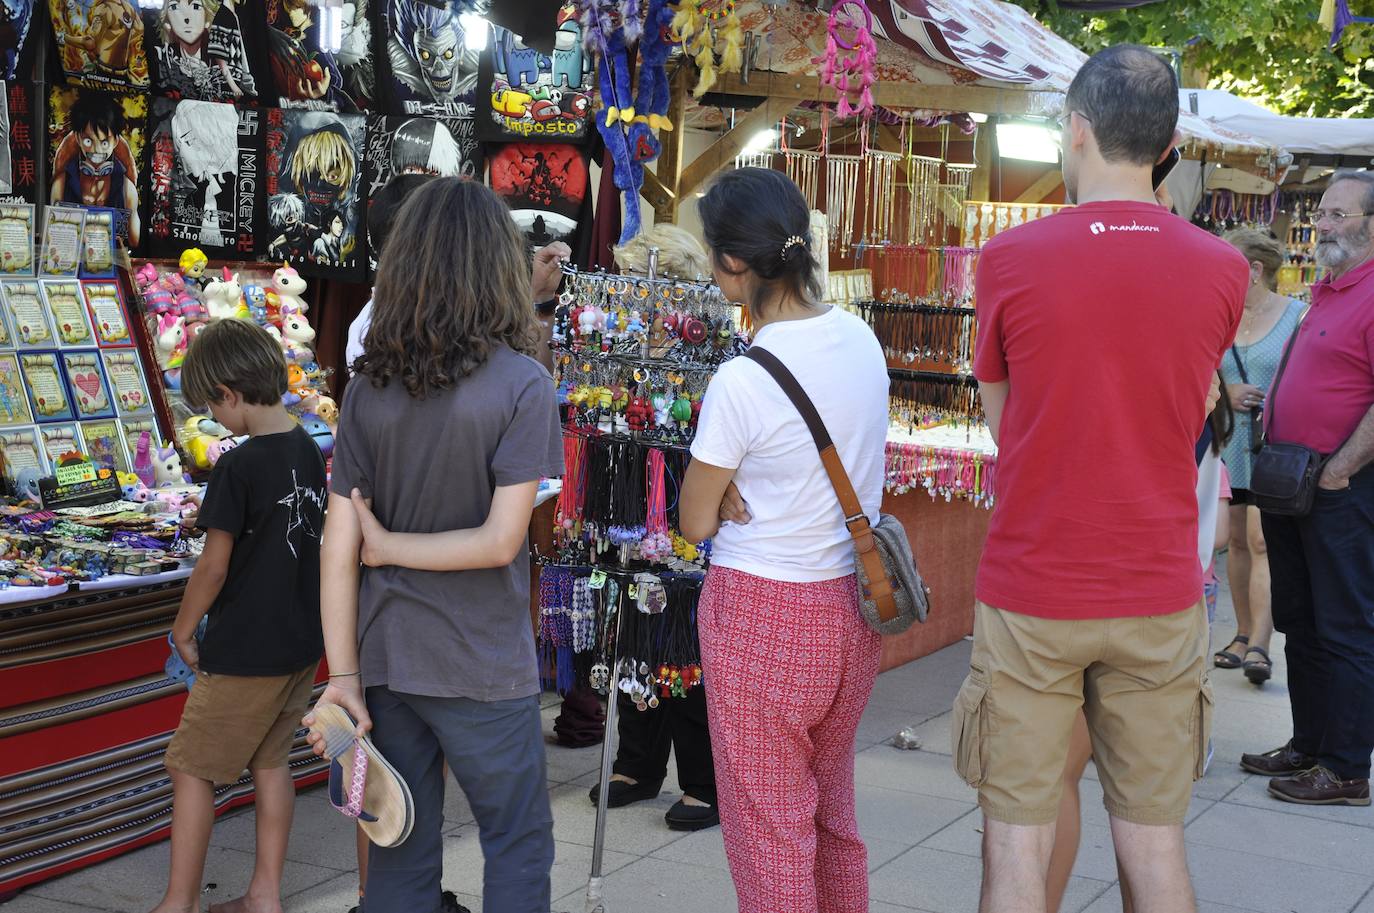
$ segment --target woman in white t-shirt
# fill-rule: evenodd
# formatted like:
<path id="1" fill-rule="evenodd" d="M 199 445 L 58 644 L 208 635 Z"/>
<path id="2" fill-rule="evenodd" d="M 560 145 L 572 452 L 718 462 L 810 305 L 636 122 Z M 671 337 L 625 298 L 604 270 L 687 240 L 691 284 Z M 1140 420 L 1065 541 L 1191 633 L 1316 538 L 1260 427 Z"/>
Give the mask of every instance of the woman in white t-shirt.
<path id="1" fill-rule="evenodd" d="M 692 541 L 713 538 L 711 566 L 701 598 L 698 618 L 722 830 L 741 913 L 774 913 L 785 910 L 861 913 L 868 909 L 866 852 L 855 818 L 853 752 L 856 729 L 879 668 L 880 640 L 859 617 L 852 544 L 838 502 L 806 425 L 786 395 L 762 366 L 739 357 L 722 365 L 706 393 L 680 504 L 681 530 Z M 793 373 L 820 413 L 870 521 L 876 523 L 882 494 L 889 385 L 882 350 L 866 323 L 841 309 L 824 306 L 807 207 L 798 187 L 777 171 L 745 167 L 719 177 L 698 205 L 716 279 L 727 298 L 747 304 L 756 346 L 769 350 Z"/>

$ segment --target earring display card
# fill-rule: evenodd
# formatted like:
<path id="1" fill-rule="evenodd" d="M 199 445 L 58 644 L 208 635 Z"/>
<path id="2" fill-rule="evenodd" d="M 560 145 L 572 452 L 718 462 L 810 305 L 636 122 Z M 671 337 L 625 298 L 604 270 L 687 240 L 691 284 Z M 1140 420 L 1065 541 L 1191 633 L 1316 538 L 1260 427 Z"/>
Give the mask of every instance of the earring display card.
<path id="1" fill-rule="evenodd" d="M 97 336 L 99 345 L 103 347 L 125 347 L 134 345 L 127 312 L 118 283 L 110 281 L 87 281 L 82 284 L 86 307 Z"/>
<path id="2" fill-rule="evenodd" d="M 117 420 L 92 420 L 80 424 L 83 451 L 95 465 L 117 472 L 128 472 L 130 467 L 129 460 L 123 444 L 123 437 Z"/>
<path id="3" fill-rule="evenodd" d="M 8 426 L 33 424 L 33 419 L 20 370 L 17 354 L 5 352 L 0 354 L 0 424 Z"/>
<path id="4" fill-rule="evenodd" d="M 75 416 L 62 375 L 59 358 L 56 352 L 25 353 L 19 355 L 21 372 L 36 420 L 42 423 L 74 420 Z"/>
<path id="5" fill-rule="evenodd" d="M 57 423 L 43 426 L 39 429 L 44 452 L 49 466 L 59 466 L 62 458 L 70 453 L 81 451 L 81 444 L 76 423 Z"/>
<path id="6" fill-rule="evenodd" d="M 108 351 L 102 353 L 106 374 L 114 401 L 121 416 L 146 413 L 152 408 L 137 351 L 131 350 L 125 351 Z"/>
<path id="7" fill-rule="evenodd" d="M 23 469 L 35 468 L 41 473 L 47 472 L 47 464 L 43 453 L 37 428 L 33 427 L 0 430 L 0 448 L 4 452 L 6 474 L 13 481 Z"/>
<path id="8" fill-rule="evenodd" d="M 96 350 L 82 351 L 69 351 L 62 353 L 63 367 L 77 419 L 114 418 L 115 412 L 100 355 Z"/>
<path id="9" fill-rule="evenodd" d="M 42 284 L 43 296 L 48 314 L 60 345 L 88 347 L 95 343 L 87 315 L 80 284 L 74 280 L 45 280 Z"/>
<path id="10" fill-rule="evenodd" d="M 35 223 L 35 213 L 33 204 L 0 204 L 0 276 L 30 277 L 34 275 L 33 243 Z"/>
<path id="11" fill-rule="evenodd" d="M 11 321 L 14 343 L 18 348 L 44 348 L 54 346 L 54 336 L 47 314 L 47 308 L 43 300 L 40 283 L 36 280 L 7 280 L 1 286 Z"/>
<path id="12" fill-rule="evenodd" d="M 84 224 L 82 250 L 83 256 L 79 274 L 84 278 L 113 278 L 115 273 L 116 227 L 116 214 L 113 209 L 103 208 L 88 208 Z"/>
<path id="13" fill-rule="evenodd" d="M 85 210 L 79 208 L 50 206 L 45 208 L 45 219 L 42 244 L 43 254 L 40 273 L 44 278 L 75 278 L 78 272 L 82 255 L 82 238 L 85 216 Z"/>

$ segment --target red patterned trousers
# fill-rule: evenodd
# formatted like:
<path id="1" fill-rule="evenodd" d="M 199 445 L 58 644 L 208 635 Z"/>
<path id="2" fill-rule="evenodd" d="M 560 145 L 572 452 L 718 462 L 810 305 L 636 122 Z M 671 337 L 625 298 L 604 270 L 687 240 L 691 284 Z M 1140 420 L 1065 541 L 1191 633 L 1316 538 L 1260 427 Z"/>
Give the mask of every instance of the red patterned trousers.
<path id="1" fill-rule="evenodd" d="M 854 762 L 855 733 L 879 669 L 881 639 L 860 620 L 854 576 L 816 583 L 781 582 L 715 566 L 709 572 L 700 601 L 698 620 L 722 831 L 741 913 L 865 913 L 868 909 L 867 857 L 855 815 Z"/>

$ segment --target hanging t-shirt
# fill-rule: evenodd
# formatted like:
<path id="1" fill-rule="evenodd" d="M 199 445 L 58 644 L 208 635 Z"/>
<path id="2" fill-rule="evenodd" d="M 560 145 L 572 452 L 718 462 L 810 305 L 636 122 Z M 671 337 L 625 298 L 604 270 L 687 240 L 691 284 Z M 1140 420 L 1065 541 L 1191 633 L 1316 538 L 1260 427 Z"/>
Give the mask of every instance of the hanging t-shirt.
<path id="1" fill-rule="evenodd" d="M 152 147 L 148 231 L 152 255 L 176 258 L 186 247 L 198 247 L 213 259 L 248 259 L 258 252 L 260 223 L 259 196 L 262 162 L 260 127 L 264 112 L 252 109 L 236 109 L 234 105 L 192 100 L 154 99 L 151 121 Z"/>
<path id="2" fill-rule="evenodd" d="M 418 0 L 376 0 L 385 6 L 386 37 L 383 41 L 387 111 L 392 114 L 473 117 L 478 76 L 478 52 L 468 48 L 467 35 L 460 18 L 460 5 L 440 7 Z"/>
<path id="3" fill-rule="evenodd" d="M 39 39 L 40 26 L 35 22 L 36 0 L 6 0 L 0 29 L 0 73 L 5 82 L 27 77 L 31 70 L 33 53 Z M 39 6 L 39 16 L 43 7 Z"/>
<path id="4" fill-rule="evenodd" d="M 267 200 L 266 252 L 271 260 L 291 262 L 304 274 L 360 281 L 363 277 L 363 214 L 360 199 L 365 123 L 364 115 L 275 110 L 267 110 L 265 131 Z"/>
<path id="5" fill-rule="evenodd" d="M 806 424 L 786 394 L 762 367 L 746 358 L 735 358 L 721 365 L 706 391 L 691 456 L 716 467 L 736 470 L 734 481 L 753 518 L 747 525 L 724 524 L 712 542 L 711 563 L 774 580 L 804 582 L 828 580 L 854 573 L 853 541 L 844 524 L 844 516 Z M 860 318 L 834 306 L 819 317 L 768 324 L 758 332 L 753 342 L 771 352 L 792 372 L 815 405 L 832 438 L 866 515 L 876 525 L 883 490 L 888 413 L 888 378 L 885 358 L 872 330 Z"/>
<path id="6" fill-rule="evenodd" d="M 0 98 L 0 131 L 4 132 L 0 140 L 0 202 L 10 203 L 19 202 L 38 203 L 41 189 L 37 180 L 38 157 L 44 154 L 43 138 L 44 133 L 37 121 L 34 86 L 27 82 L 11 82 L 6 84 Z"/>
<path id="7" fill-rule="evenodd" d="M 119 212 L 118 234 L 132 250 L 142 244 L 140 176 L 144 168 L 148 95 L 112 94 L 93 90 L 56 87 L 49 94 L 50 202 L 111 208 Z"/>
<path id="8" fill-rule="evenodd" d="M 516 34 L 501 26 L 492 26 L 487 49 L 482 53 L 477 99 L 480 138 L 490 142 L 539 141 L 558 143 L 581 143 L 590 131 L 593 56 L 584 47 L 582 29 L 575 4 L 568 3 L 558 9 L 553 56 L 546 56 L 524 45 Z"/>
<path id="9" fill-rule="evenodd" d="M 365 107 L 375 92 L 375 71 L 371 61 L 371 24 L 368 18 L 368 0 L 355 0 L 339 8 L 316 4 L 307 0 L 264 0 L 266 11 L 268 58 L 279 107 L 320 111 L 355 112 Z M 324 35 L 336 8 L 339 12 L 340 51 L 325 51 Z"/>
<path id="10" fill-rule="evenodd" d="M 70 85 L 115 91 L 126 90 L 147 90 L 150 84 L 148 63 L 144 45 L 144 24 L 137 6 L 130 0 L 48 0 L 55 40 L 55 53 L 60 67 Z"/>
<path id="11" fill-rule="evenodd" d="M 1054 619 L 1104 618 L 1163 614 L 1185 610 L 1199 602 L 1202 586 L 1198 560 L 1195 444 L 1204 425 L 1207 390 L 1238 329 L 1249 275 L 1244 257 L 1228 244 L 1151 203 L 1094 201 L 997 235 L 981 252 L 976 281 L 978 320 L 975 373 L 982 383 L 1010 382 L 1010 394 L 999 430 L 998 495 L 978 574 L 976 598 L 1000 609 Z"/>
<path id="12" fill-rule="evenodd" d="M 563 241 L 575 249 L 584 203 L 589 197 L 589 169 L 585 150 L 579 146 L 536 143 L 513 143 L 491 151 L 490 184 L 495 192 L 506 200 L 518 225 L 525 234 L 531 253 L 555 241 Z"/>
<path id="13" fill-rule="evenodd" d="M 145 34 L 148 38 L 148 55 L 152 71 L 152 83 L 156 92 L 171 98 L 247 104 L 255 103 L 265 90 L 267 44 L 260 0 L 166 0 L 159 8 L 143 9 Z"/>
<path id="14" fill-rule="evenodd" d="M 383 187 L 394 177 L 405 174 L 425 174 L 437 176 L 462 176 L 479 178 L 482 173 L 482 148 L 475 137 L 475 123 L 472 118 L 380 117 L 368 117 L 364 174 L 369 209 Z M 369 246 L 369 267 L 375 273 L 377 252 Z"/>
<path id="15" fill-rule="evenodd" d="M 332 492 L 347 497 L 355 487 L 373 500 L 373 508 L 384 527 L 397 532 L 426 533 L 480 527 L 489 515 L 494 487 L 517 485 L 563 474 L 563 449 L 552 378 L 535 360 L 498 344 L 479 368 L 452 388 L 422 400 L 410 397 L 399 380 L 379 389 L 366 377 L 355 378 L 346 389 L 333 463 Z M 432 572 L 393 567 L 363 569 L 358 609 L 359 656 L 364 687 L 386 685 L 397 692 L 488 701 L 522 698 L 539 692 L 534 643 L 528 615 L 530 578 L 528 555 L 524 548 L 508 566 L 452 572 Z"/>
<path id="16" fill-rule="evenodd" d="M 323 652 L 319 601 L 320 545 L 327 495 L 325 465 L 317 444 L 299 427 L 288 432 L 254 437 L 221 457 L 215 467 L 196 522 L 200 529 L 224 531 L 235 539 L 225 583 L 211 610 L 200 654 L 201 667 L 211 673 L 238 675 L 278 675 L 296 672 L 318 661 Z"/>

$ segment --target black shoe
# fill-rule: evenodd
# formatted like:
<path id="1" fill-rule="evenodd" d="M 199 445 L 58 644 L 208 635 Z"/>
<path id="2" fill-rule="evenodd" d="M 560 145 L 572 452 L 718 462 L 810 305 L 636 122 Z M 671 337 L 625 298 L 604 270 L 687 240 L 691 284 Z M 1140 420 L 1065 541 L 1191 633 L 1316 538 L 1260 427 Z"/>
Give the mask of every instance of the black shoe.
<path id="1" fill-rule="evenodd" d="M 609 785 L 607 800 L 607 808 L 618 808 L 627 806 L 638 802 L 658 798 L 663 781 L 631 784 L 622 781 L 612 780 Z M 590 801 L 595 805 L 599 801 L 600 784 L 596 784 L 589 792 Z"/>
<path id="2" fill-rule="evenodd" d="M 719 813 L 715 806 L 702 806 L 690 805 L 680 799 L 665 815 L 665 820 L 670 830 L 681 831 L 697 831 L 719 825 Z"/>
<path id="3" fill-rule="evenodd" d="M 1270 781 L 1269 791 L 1272 796 L 1286 802 L 1307 805 L 1342 805 L 1364 807 L 1371 805 L 1368 779 L 1342 780 L 1326 768 L 1316 766 L 1291 778 L 1277 778 Z"/>
<path id="4" fill-rule="evenodd" d="M 441 909 L 442 913 L 472 913 L 467 907 L 459 903 L 455 892 L 444 890 L 441 894 Z"/>
<path id="5" fill-rule="evenodd" d="M 1261 754 L 1244 754 L 1240 762 L 1243 769 L 1251 773 L 1276 777 L 1291 777 L 1317 766 L 1317 759 L 1294 750 L 1291 741 L 1278 748 Z"/>

